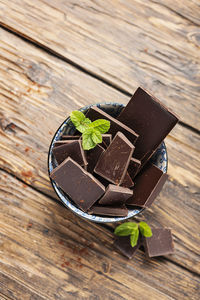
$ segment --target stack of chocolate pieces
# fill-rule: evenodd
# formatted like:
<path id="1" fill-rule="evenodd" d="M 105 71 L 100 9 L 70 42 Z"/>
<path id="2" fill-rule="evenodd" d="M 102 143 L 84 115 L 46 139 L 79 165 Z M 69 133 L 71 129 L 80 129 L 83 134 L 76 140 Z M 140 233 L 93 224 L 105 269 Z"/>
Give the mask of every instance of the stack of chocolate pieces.
<path id="1" fill-rule="evenodd" d="M 127 207 L 150 207 L 162 188 L 168 176 L 150 162 L 150 159 L 160 144 L 178 121 L 177 117 L 156 99 L 143 89 L 138 88 L 127 105 L 122 111 L 117 119 L 112 117 L 101 109 L 96 107 L 91 107 L 86 115 L 92 122 L 98 119 L 105 119 L 110 121 L 110 128 L 107 134 L 103 134 L 103 142 L 91 150 L 87 151 L 83 151 L 80 136 L 71 136 L 63 135 L 62 140 L 54 143 L 53 153 L 58 165 L 52 172 L 50 176 L 62 189 L 80 209 L 90 214 L 110 216 L 127 216 L 128 212 Z"/>

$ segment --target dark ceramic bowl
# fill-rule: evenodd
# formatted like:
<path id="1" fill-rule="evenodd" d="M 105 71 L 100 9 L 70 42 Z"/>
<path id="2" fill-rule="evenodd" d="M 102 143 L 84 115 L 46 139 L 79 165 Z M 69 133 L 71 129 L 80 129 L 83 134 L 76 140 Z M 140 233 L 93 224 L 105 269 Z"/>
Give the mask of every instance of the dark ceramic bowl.
<path id="1" fill-rule="evenodd" d="M 96 215 L 91 215 L 80 210 L 74 203 L 62 190 L 55 182 L 55 181 L 50 179 L 53 187 L 56 193 L 65 206 L 67 207 L 77 215 L 84 218 L 94 222 L 104 223 L 111 222 L 116 222 L 124 220 L 134 216 L 140 213 L 144 208 L 137 208 L 129 209 L 127 217 L 103 217 Z M 52 153 L 52 150 L 56 141 L 60 140 L 63 134 L 73 135 L 75 133 L 75 129 L 73 125 L 68 117 L 61 125 L 56 132 L 53 138 L 49 149 L 48 162 L 48 167 L 49 175 L 56 166 L 57 164 Z M 153 163 L 165 173 L 167 172 L 167 166 L 168 160 L 166 147 L 163 141 L 154 155 L 151 159 L 152 163 Z M 79 110 L 86 114 L 88 109 L 92 106 L 96 106 L 100 108 L 112 116 L 117 117 L 121 111 L 124 106 L 123 104 L 115 103 L 99 103 L 94 105 L 86 106 Z"/>

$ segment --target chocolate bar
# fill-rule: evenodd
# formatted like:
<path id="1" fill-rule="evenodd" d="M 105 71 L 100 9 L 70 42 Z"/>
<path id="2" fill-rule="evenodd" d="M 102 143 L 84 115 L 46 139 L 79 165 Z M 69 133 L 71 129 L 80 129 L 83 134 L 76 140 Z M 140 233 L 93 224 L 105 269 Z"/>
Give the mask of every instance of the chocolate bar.
<path id="1" fill-rule="evenodd" d="M 140 234 L 138 240 L 138 241 L 136 246 L 134 247 L 131 246 L 130 241 L 130 236 L 120 236 L 116 237 L 115 241 L 114 242 L 114 247 L 118 249 L 123 255 L 130 259 L 132 259 L 132 258 L 137 250 L 140 248 L 142 242 L 142 238 Z"/>
<path id="2" fill-rule="evenodd" d="M 145 161 L 154 153 L 153 152 L 160 144 L 176 124 L 178 122 L 178 118 L 167 108 L 158 100 L 143 89 L 139 87 L 134 94 L 129 102 L 120 114 L 117 119 L 132 129 L 136 131 L 139 135 L 135 145 L 136 148 L 134 154 L 134 158 L 141 160 L 146 156 Z"/>
<path id="3" fill-rule="evenodd" d="M 104 186 L 93 176 L 82 168 L 79 164 L 69 157 L 63 161 L 60 165 L 53 170 L 50 176 L 65 193 L 68 194 L 78 207 L 80 207 L 83 211 L 87 211 L 103 194 L 105 190 Z"/>
<path id="4" fill-rule="evenodd" d="M 85 153 L 82 148 L 80 139 L 70 143 L 64 143 L 63 145 L 55 147 L 52 151 L 55 157 L 58 164 L 62 163 L 65 159 L 69 156 L 74 160 L 80 165 L 82 166 L 87 165 L 87 161 L 85 155 Z"/>
<path id="5" fill-rule="evenodd" d="M 87 163 L 88 161 L 87 170 L 88 172 L 93 173 L 94 169 L 99 158 L 101 154 L 105 151 L 104 148 L 97 144 L 96 147 L 88 151 L 86 151 Z"/>
<path id="6" fill-rule="evenodd" d="M 94 170 L 95 172 L 107 180 L 115 184 L 120 185 L 123 181 L 133 152 L 135 147 L 132 144 L 121 132 L 118 132 L 115 136 L 108 148 L 103 152 L 98 161 Z"/>
<path id="7" fill-rule="evenodd" d="M 154 165 L 149 162 L 135 178 L 134 183 L 133 192 L 133 196 L 125 203 L 128 205 L 144 207 L 150 207 L 153 202 L 158 195 L 162 188 L 168 177 L 169 176 L 165 173 L 164 173 L 158 168 Z"/>
<path id="8" fill-rule="evenodd" d="M 102 215 L 109 216 L 119 216 L 124 217 L 128 215 L 128 211 L 126 207 L 124 206 L 120 207 L 108 206 L 101 206 L 93 205 L 90 209 L 89 211 L 88 209 L 88 214 Z"/>
<path id="9" fill-rule="evenodd" d="M 128 138 L 130 142 L 134 145 L 138 137 L 138 135 L 135 131 L 128 127 L 127 126 L 116 119 L 112 117 L 108 114 L 102 110 L 96 107 L 91 107 L 87 113 L 86 116 L 93 121 L 97 119 L 105 119 L 110 121 L 110 128 L 108 132 L 109 133 L 114 137 L 117 132 L 119 131 L 121 132 Z"/>
<path id="10" fill-rule="evenodd" d="M 127 199 L 128 199 L 133 195 L 133 191 L 127 188 L 118 186 L 111 184 L 109 184 L 109 185 L 106 189 L 105 193 L 102 198 L 98 201 L 99 204 L 104 205 L 111 205 L 109 206 L 116 205 L 121 205 L 125 203 Z"/>
<path id="11" fill-rule="evenodd" d="M 112 139 L 112 135 L 110 134 L 102 134 L 102 143 L 100 145 L 105 148 L 107 148 L 110 144 Z"/>
<path id="12" fill-rule="evenodd" d="M 129 176 L 130 174 L 131 179 L 134 179 L 139 170 L 141 165 L 141 161 L 138 160 L 134 158 L 131 158 L 128 168 Z"/>
<path id="13" fill-rule="evenodd" d="M 171 230 L 167 228 L 152 228 L 152 237 L 143 237 L 143 242 L 146 254 L 149 257 L 153 257 L 171 254 L 174 252 L 174 248 L 173 241 L 172 237 Z"/>
<path id="14" fill-rule="evenodd" d="M 60 145 L 68 144 L 77 140 L 58 140 L 60 141 L 55 141 L 53 145 L 53 147 L 62 146 Z"/>
<path id="15" fill-rule="evenodd" d="M 124 178 L 123 182 L 121 184 L 122 187 L 130 188 L 134 186 L 134 183 L 131 178 L 128 171 L 127 171 Z"/>
<path id="16" fill-rule="evenodd" d="M 71 135 L 62 135 L 61 138 L 63 140 L 78 140 L 80 137 L 80 135 L 73 135 L 75 136 Z"/>

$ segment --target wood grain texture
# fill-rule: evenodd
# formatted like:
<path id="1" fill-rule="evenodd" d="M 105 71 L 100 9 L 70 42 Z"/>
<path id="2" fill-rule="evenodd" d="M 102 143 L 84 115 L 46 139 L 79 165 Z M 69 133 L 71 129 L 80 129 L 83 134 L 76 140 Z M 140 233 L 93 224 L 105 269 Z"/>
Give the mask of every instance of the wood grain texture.
<path id="1" fill-rule="evenodd" d="M 180 117 L 182 121 L 200 130 L 200 121 L 198 117 L 199 110 L 200 52 L 200 33 L 198 25 L 200 18 L 199 2 L 187 0 L 181 1 L 147 1 L 143 0 L 111 1 L 81 1 L 28 0 L 0 0 L 0 20 L 2 25 L 55 52 L 65 58 L 73 62 L 117 87 L 118 87 L 132 94 L 139 84 L 147 88 L 166 104 L 170 106 Z"/>
<path id="2" fill-rule="evenodd" d="M 0 201 L 0 248 L 2 255 L 0 261 L 1 268 L 0 281 L 7 285 L 8 291 L 2 290 L 8 297 L 20 299 L 20 295 L 24 295 L 23 299 L 134 299 L 189 299 L 198 299 L 199 281 L 197 276 L 163 258 L 147 260 L 140 250 L 132 261 L 124 258 L 113 249 L 113 234 L 97 225 L 92 226 L 89 222 L 79 219 L 61 205 L 35 191 L 9 175 L 0 171 L 0 188 L 1 192 Z M 176 237 L 175 246 L 179 246 Z"/>
<path id="3" fill-rule="evenodd" d="M 123 103 L 127 102 L 129 98 L 88 75 L 81 72 L 69 65 L 53 57 L 12 35 L 3 30 L 0 30 L 1 51 L 0 80 L 1 113 L 0 120 L 0 127 L 1 149 L 0 166 L 40 190 L 52 194 L 47 172 L 47 159 L 48 149 L 53 135 L 55 131 L 69 114 L 73 110 L 88 104 L 107 101 L 114 101 Z M 169 167 L 169 174 L 183 185 L 189 187 L 193 192 L 197 192 L 199 187 L 198 175 L 200 175 L 198 151 L 199 151 L 199 139 L 198 135 L 181 126 L 177 126 L 166 140 L 170 162 Z"/>

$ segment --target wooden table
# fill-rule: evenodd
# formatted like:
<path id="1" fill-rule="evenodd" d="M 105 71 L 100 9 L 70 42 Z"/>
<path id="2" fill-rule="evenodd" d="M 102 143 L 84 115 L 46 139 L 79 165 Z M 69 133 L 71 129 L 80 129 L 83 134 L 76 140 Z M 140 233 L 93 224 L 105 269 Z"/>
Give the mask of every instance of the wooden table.
<path id="1" fill-rule="evenodd" d="M 92 299 L 149 299 L 199 299 L 199 275 L 200 271 L 199 258 L 199 199 L 199 175 L 200 171 L 199 142 L 200 120 L 199 116 L 200 68 L 200 4 L 198 0 L 173 1 L 169 0 L 128 0 L 124 1 L 114 0 L 79 1 L 75 0 L 0 0 L 0 159 L 0 299 Z M 169 158 L 169 179 L 151 209 L 145 211 L 137 220 L 146 220 L 152 226 L 162 225 L 172 228 L 176 251 L 174 255 L 148 260 L 140 250 L 130 262 L 113 248 L 113 225 L 109 224 L 102 225 L 90 223 L 75 216 L 59 202 L 50 184 L 47 172 L 47 160 L 48 148 L 55 131 L 60 124 L 72 111 L 88 104 L 107 101 L 127 103 L 132 94 L 139 85 L 144 86 L 181 117 L 181 121 L 166 139 Z"/>

